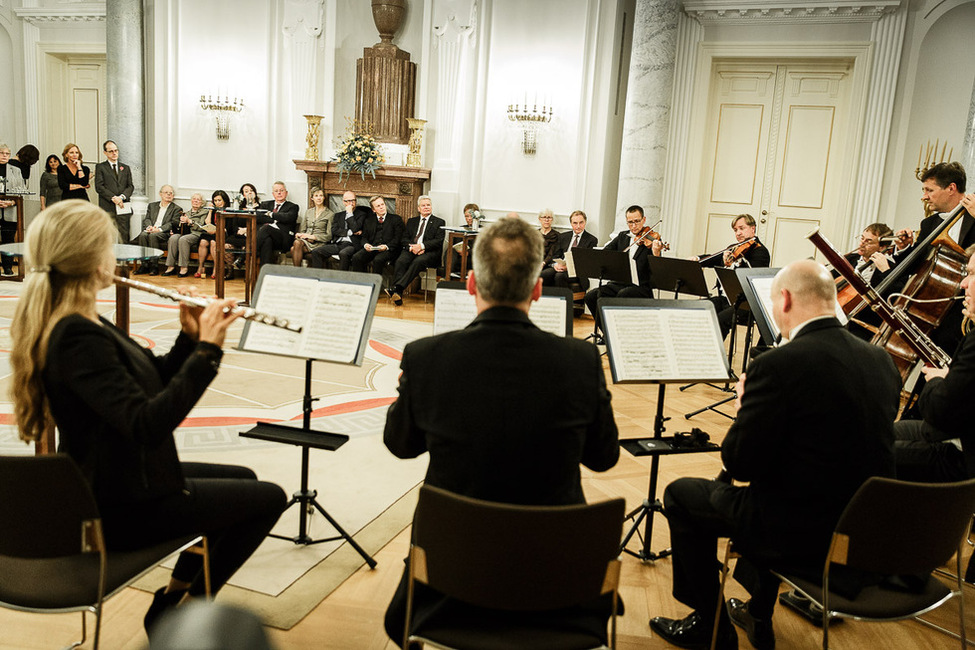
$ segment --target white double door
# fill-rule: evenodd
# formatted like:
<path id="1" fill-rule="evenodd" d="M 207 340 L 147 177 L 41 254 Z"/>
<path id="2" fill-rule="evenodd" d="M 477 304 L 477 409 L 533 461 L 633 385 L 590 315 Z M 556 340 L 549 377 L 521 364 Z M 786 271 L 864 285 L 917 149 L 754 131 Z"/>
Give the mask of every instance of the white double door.
<path id="1" fill-rule="evenodd" d="M 849 168 L 845 157 L 851 154 L 848 130 L 852 62 L 775 63 L 745 62 L 716 62 L 713 71 L 708 102 L 708 126 L 698 215 L 705 223 L 698 224 L 695 248 L 711 252 L 735 242 L 730 225 L 738 214 L 749 213 L 757 219 L 759 236 L 772 252 L 772 266 L 782 266 L 796 259 L 814 256 L 816 252 L 805 236 L 818 226 L 831 238 L 846 237 L 848 226 L 840 203 L 845 200 L 843 170 Z M 833 243 L 846 251 L 848 242 L 841 240 Z"/>

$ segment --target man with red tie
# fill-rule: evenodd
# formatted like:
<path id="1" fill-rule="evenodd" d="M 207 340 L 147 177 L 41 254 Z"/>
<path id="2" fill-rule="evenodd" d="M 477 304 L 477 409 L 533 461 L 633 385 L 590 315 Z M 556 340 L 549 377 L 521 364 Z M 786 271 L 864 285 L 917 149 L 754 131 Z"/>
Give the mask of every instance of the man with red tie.
<path id="1" fill-rule="evenodd" d="M 429 196 L 419 196 L 418 205 L 419 215 L 408 220 L 402 240 L 402 251 L 395 262 L 394 283 L 391 289 L 387 289 L 386 293 L 397 306 L 402 305 L 402 294 L 406 287 L 426 268 L 438 266 L 441 261 L 445 221 L 432 214 L 432 202 Z"/>
<path id="2" fill-rule="evenodd" d="M 258 212 L 257 217 L 258 224 L 261 224 L 256 236 L 256 247 L 260 263 L 264 264 L 273 261 L 275 251 L 288 251 L 292 246 L 299 213 L 299 205 L 287 200 L 288 192 L 285 185 L 282 181 L 278 181 L 273 184 L 272 191 L 273 200 L 261 202 L 259 207 L 263 212 Z"/>

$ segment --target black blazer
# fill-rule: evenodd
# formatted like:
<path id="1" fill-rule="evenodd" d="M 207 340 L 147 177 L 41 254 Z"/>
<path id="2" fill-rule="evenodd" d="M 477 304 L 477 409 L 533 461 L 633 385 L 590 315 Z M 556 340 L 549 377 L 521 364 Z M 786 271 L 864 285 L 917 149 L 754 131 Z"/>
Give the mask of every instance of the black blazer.
<path id="1" fill-rule="evenodd" d="M 749 365 L 740 409 L 722 444 L 722 460 L 732 477 L 751 484 L 725 491 L 718 507 L 737 521 L 736 543 L 741 544 L 746 555 L 775 563 L 786 561 L 823 561 L 835 523 L 854 493 L 869 476 L 893 476 L 893 424 L 899 405 L 900 379 L 889 356 L 883 349 L 860 340 L 842 328 L 835 317 L 809 322 L 791 342 L 758 357 Z"/>
<path id="2" fill-rule="evenodd" d="M 400 251 L 401 244 L 406 225 L 398 214 L 386 212 L 381 228 L 377 217 L 374 212 L 367 219 L 363 227 L 363 240 L 373 246 L 386 245 L 394 254 Z"/>
<path id="3" fill-rule="evenodd" d="M 52 330 L 42 379 L 60 435 L 59 451 L 69 454 L 80 466 L 100 504 L 134 503 L 175 493 L 183 488 L 183 478 L 172 433 L 192 409 L 216 374 L 222 353 L 218 347 L 208 343 L 196 343 L 181 332 L 168 355 L 157 357 L 103 319 L 97 324 L 79 315 L 70 315 L 61 319 Z"/>
<path id="4" fill-rule="evenodd" d="M 435 253 L 439 256 L 442 252 L 445 235 L 443 228 L 446 224 L 444 220 L 431 214 L 423 234 L 423 241 L 425 253 Z M 414 243 L 413 240 L 416 236 L 419 228 L 421 219 L 419 215 L 409 219 L 406 224 L 403 236 L 401 240 L 401 246 L 404 250 Z"/>
<path id="5" fill-rule="evenodd" d="M 571 243 L 574 236 L 574 231 L 570 231 L 559 233 L 559 251 L 557 257 L 564 258 L 565 254 L 570 250 Z M 581 233 L 577 247 L 589 249 L 594 248 L 598 243 L 597 237 L 585 230 Z"/>
<path id="6" fill-rule="evenodd" d="M 284 201 L 277 213 L 272 212 L 276 202 L 272 200 L 260 202 L 260 209 L 267 212 L 257 212 L 257 220 L 258 224 L 266 224 L 274 222 L 278 223 L 280 229 L 293 237 L 297 225 L 299 214 L 299 207 L 297 204 L 287 200 Z"/>
<path id="7" fill-rule="evenodd" d="M 332 231 L 332 240 L 335 242 L 344 237 L 350 237 L 352 243 L 356 249 L 360 249 L 367 239 L 367 225 L 371 217 L 375 220 L 373 211 L 369 207 L 360 205 L 355 207 L 350 217 L 345 211 L 337 212 L 333 220 Z M 361 234 L 348 236 L 349 231 L 356 232 L 361 232 Z"/>
<path id="8" fill-rule="evenodd" d="M 79 163 L 82 176 L 72 175 L 66 164 L 62 164 L 58 167 L 57 172 L 59 185 L 62 191 L 62 200 L 72 199 L 89 200 L 87 190 L 83 188 L 72 190 L 68 189 L 70 184 L 76 184 L 86 186 L 90 184 L 90 168 L 84 165 Z"/>
<path id="9" fill-rule="evenodd" d="M 597 348 L 576 339 L 560 337 L 539 330 L 520 309 L 496 307 L 484 311 L 465 329 L 418 340 L 407 345 L 402 356 L 398 399 L 388 409 L 383 442 L 399 458 L 413 458 L 429 450 L 430 456 L 426 483 L 471 497 L 514 504 L 551 505 L 585 503 L 580 481 L 579 463 L 599 472 L 615 466 L 619 455 L 618 434 Z M 493 407 L 473 410 L 469 402 L 458 397 L 448 386 L 478 386 L 478 400 Z"/>
<path id="10" fill-rule="evenodd" d="M 938 214 L 932 214 L 921 221 L 919 233 L 914 242 L 910 247 L 896 253 L 895 259 L 900 263 L 915 250 L 917 246 L 933 232 L 944 221 Z M 975 243 L 975 218 L 965 212 L 962 217 L 962 224 L 958 243 L 963 249 Z M 907 276 L 916 273 L 918 266 L 924 261 L 922 255 L 901 272 L 904 276 L 902 280 L 906 281 Z M 903 286 L 903 282 L 899 282 L 899 286 Z"/>
<path id="11" fill-rule="evenodd" d="M 875 287 L 888 276 L 894 269 L 896 265 L 896 259 L 894 262 L 890 262 L 890 269 L 884 273 L 875 267 L 868 286 Z M 854 252 L 849 254 L 845 255 L 845 259 L 855 268 L 859 262 L 860 256 L 858 252 Z M 833 271 L 834 278 L 838 276 L 837 272 Z M 867 308 L 868 311 L 872 311 Z"/>
<path id="12" fill-rule="evenodd" d="M 652 289 L 651 278 L 651 273 L 649 263 L 649 258 L 652 254 L 651 250 L 647 247 L 639 244 L 633 258 L 635 262 L 640 286 L 648 289 Z M 630 244 L 629 230 L 625 229 L 620 233 L 604 247 L 604 250 L 611 250 L 624 251 Z"/>
<path id="13" fill-rule="evenodd" d="M 179 218 L 185 211 L 175 203 L 170 203 L 167 208 L 160 226 L 162 232 L 168 233 L 178 229 L 178 222 Z M 143 219 L 142 228 L 143 231 L 150 226 L 155 224 L 161 205 L 161 201 L 156 201 L 148 204 L 146 214 Z"/>
<path id="14" fill-rule="evenodd" d="M 98 196 L 99 206 L 114 217 L 116 213 L 116 207 L 111 199 L 115 196 L 122 195 L 126 200 L 130 200 L 134 191 L 134 186 L 131 169 L 120 161 L 117 163 L 118 169 L 118 178 L 111 169 L 111 165 L 107 160 L 97 164 L 95 170 L 95 189 Z"/>
<path id="15" fill-rule="evenodd" d="M 942 434 L 941 439 L 961 438 L 968 477 L 975 477 L 975 431 L 972 426 L 970 414 L 965 406 L 975 392 L 975 330 L 974 329 L 965 335 L 954 355 L 947 375 L 943 378 L 933 378 L 927 381 L 919 398 L 918 407 L 924 420 Z"/>
<path id="16" fill-rule="evenodd" d="M 757 245 L 750 247 L 741 257 L 744 261 L 741 266 L 756 268 L 769 268 L 771 261 L 770 250 L 757 239 Z M 701 267 L 717 267 L 724 266 L 723 255 L 716 255 L 712 253 L 708 253 L 697 256 L 701 258 L 709 258 L 701 262 Z"/>

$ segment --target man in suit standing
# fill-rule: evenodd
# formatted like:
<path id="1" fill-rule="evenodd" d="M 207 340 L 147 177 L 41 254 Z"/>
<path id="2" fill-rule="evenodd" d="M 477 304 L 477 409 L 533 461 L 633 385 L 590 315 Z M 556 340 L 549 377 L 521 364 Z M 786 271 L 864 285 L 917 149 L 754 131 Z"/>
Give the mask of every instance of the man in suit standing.
<path id="1" fill-rule="evenodd" d="M 260 265 L 273 261 L 275 251 L 288 251 L 293 243 L 295 230 L 298 222 L 299 206 L 287 200 L 288 192 L 285 184 L 281 181 L 276 181 L 272 187 L 272 193 L 273 199 L 260 203 L 260 209 L 266 211 L 258 213 L 257 220 L 260 225 L 256 238 L 256 248 Z"/>
<path id="2" fill-rule="evenodd" d="M 737 637 L 731 622 L 744 628 L 754 648 L 765 650 L 775 646 L 771 619 L 780 582 L 767 569 L 772 568 L 807 569 L 814 576 L 821 573 L 833 529 L 841 513 L 857 489 L 870 476 L 893 476 L 892 429 L 899 404 L 900 380 L 888 353 L 849 334 L 834 316 L 835 283 L 823 266 L 808 259 L 789 264 L 776 277 L 772 284 L 773 317 L 789 343 L 755 358 L 737 385 L 737 417 L 722 443 L 722 460 L 730 477 L 750 484 L 738 487 L 718 480 L 683 478 L 672 482 L 664 492 L 664 508 L 670 527 L 673 556 L 673 597 L 694 610 L 684 619 L 653 618 L 649 624 L 665 641 L 683 648 L 708 648 L 720 589 L 715 554 L 718 537 L 731 537 L 743 555 L 734 574 L 753 597 L 746 603 L 732 598 L 721 612 L 717 648 L 737 648 Z"/>
<path id="3" fill-rule="evenodd" d="M 407 222 L 401 244 L 403 249 L 395 263 L 394 283 L 391 289 L 387 289 L 386 293 L 397 306 L 402 305 L 402 292 L 424 269 L 439 266 L 445 234 L 443 228 L 446 224 L 444 220 L 432 214 L 432 202 L 429 196 L 419 196 L 417 207 L 420 214 Z"/>
<path id="4" fill-rule="evenodd" d="M 397 458 L 411 458 L 430 452 L 426 483 L 466 496 L 510 504 L 557 505 L 584 503 L 579 464 L 600 472 L 615 466 L 619 455 L 618 433 L 597 349 L 579 340 L 556 336 L 538 329 L 528 318 L 529 305 L 541 296 L 542 237 L 534 227 L 519 219 L 503 218 L 480 233 L 474 269 L 467 279 L 467 290 L 474 295 L 478 316 L 464 329 L 411 342 L 403 351 L 398 399 L 389 407 L 383 442 Z M 405 625 L 406 573 L 387 611 L 385 625 L 390 638 L 399 643 Z M 588 624 L 605 640 L 609 608 L 599 606 L 571 613 L 574 624 Z M 416 589 L 414 615 L 425 618 L 444 606 L 449 600 L 431 589 Z M 469 403 L 442 389 L 445 380 L 454 385 L 479 385 L 478 400 L 495 408 L 482 409 L 473 417 Z M 463 604 L 452 602 L 451 607 L 463 608 Z"/>
<path id="5" fill-rule="evenodd" d="M 131 168 L 119 162 L 119 151 L 115 142 L 111 140 L 106 140 L 103 145 L 103 151 L 107 160 L 97 164 L 95 171 L 95 189 L 98 196 L 99 206 L 115 219 L 119 233 L 119 241 L 124 243 L 130 241 L 130 229 L 132 210 L 128 208 L 123 215 L 117 210 L 124 207 L 124 203 L 130 200 L 134 190 Z"/>
<path id="6" fill-rule="evenodd" d="M 627 230 L 622 231 L 602 250 L 626 251 L 635 264 L 638 277 L 638 284 L 611 281 L 586 293 L 585 303 L 593 317 L 598 331 L 601 324 L 597 305 L 599 298 L 652 298 L 652 287 L 650 279 L 649 255 L 660 256 L 663 246 L 660 240 L 650 240 L 646 238 L 639 243 L 635 243 L 643 234 L 646 222 L 642 206 L 634 205 L 627 208 L 625 215 Z M 651 242 L 649 247 L 643 244 L 646 240 Z"/>
<path id="7" fill-rule="evenodd" d="M 541 275 L 544 286 L 555 286 L 568 288 L 571 281 L 577 281 L 583 291 L 587 290 L 589 285 L 589 278 L 569 278 L 565 260 L 566 254 L 577 248 L 591 249 L 597 245 L 598 241 L 596 237 L 586 231 L 587 217 L 583 211 L 577 210 L 570 215 L 570 225 L 572 229 L 570 232 L 564 232 L 559 235 L 559 241 L 560 251 L 553 262 L 542 270 Z"/>
<path id="8" fill-rule="evenodd" d="M 180 206 L 173 202 L 174 196 L 174 188 L 169 185 L 163 185 L 159 191 L 160 200 L 149 204 L 144 218 L 142 231 L 130 243 L 141 246 L 162 249 L 167 249 L 170 235 L 184 211 Z M 158 275 L 158 264 L 156 260 L 152 260 L 141 265 L 136 274 Z"/>
<path id="9" fill-rule="evenodd" d="M 399 215 L 389 212 L 383 197 L 374 195 L 370 200 L 370 204 L 373 214 L 368 217 L 363 227 L 363 247 L 352 255 L 351 266 L 353 271 L 364 272 L 368 264 L 372 262 L 373 272 L 381 274 L 388 263 L 395 261 L 399 255 L 405 227 L 403 220 Z"/>

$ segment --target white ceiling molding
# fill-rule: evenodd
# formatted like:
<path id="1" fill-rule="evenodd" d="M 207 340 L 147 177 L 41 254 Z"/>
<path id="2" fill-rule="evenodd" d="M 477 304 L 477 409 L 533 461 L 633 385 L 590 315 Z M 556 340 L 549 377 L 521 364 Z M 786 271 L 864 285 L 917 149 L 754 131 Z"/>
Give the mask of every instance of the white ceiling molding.
<path id="1" fill-rule="evenodd" d="M 53 8 L 28 8 L 14 9 L 14 14 L 25 22 L 35 25 L 48 25 L 60 23 L 93 22 L 104 22 L 106 18 L 106 7 L 105 2 L 88 2 Z"/>
<path id="2" fill-rule="evenodd" d="M 873 0 L 869 2 L 845 0 L 830 1 L 816 0 L 805 2 L 773 1 L 754 0 L 750 2 L 738 0 L 686 0 L 683 4 L 685 13 L 703 23 L 752 24 L 760 23 L 795 24 L 874 22 L 886 15 L 894 13 L 902 5 L 902 0 Z"/>

